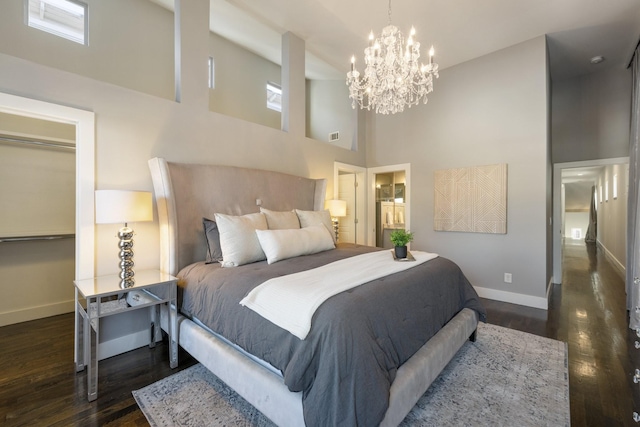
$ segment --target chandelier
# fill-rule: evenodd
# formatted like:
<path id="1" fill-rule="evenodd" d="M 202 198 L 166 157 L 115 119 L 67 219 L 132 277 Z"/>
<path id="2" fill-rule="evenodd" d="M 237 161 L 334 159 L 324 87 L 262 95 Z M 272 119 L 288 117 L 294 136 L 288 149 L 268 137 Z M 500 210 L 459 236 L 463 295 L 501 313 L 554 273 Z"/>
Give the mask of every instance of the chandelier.
<path id="1" fill-rule="evenodd" d="M 404 37 L 397 27 L 391 24 L 391 0 L 388 7 L 389 24 L 383 28 L 380 38 L 375 38 L 372 31 L 369 36 L 369 46 L 364 49 L 365 59 L 365 68 L 362 77 L 355 66 L 355 55 L 351 59 L 351 69 L 347 74 L 347 82 L 353 109 L 357 105 L 368 110 L 374 109 L 376 113 L 387 114 L 393 114 L 404 111 L 405 106 L 417 105 L 422 101 L 426 104 L 428 100 L 426 95 L 433 91 L 433 77 L 438 78 L 438 65 L 433 61 L 434 55 L 433 45 L 429 52 L 429 64 L 420 64 L 420 43 L 414 40 L 415 32 L 413 26 L 405 44 Z"/>

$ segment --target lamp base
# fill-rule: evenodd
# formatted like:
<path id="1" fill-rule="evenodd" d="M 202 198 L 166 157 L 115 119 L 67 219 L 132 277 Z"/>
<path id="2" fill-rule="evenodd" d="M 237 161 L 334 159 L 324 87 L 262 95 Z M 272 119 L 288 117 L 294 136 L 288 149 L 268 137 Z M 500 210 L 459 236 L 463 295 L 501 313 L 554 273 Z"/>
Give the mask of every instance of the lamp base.
<path id="1" fill-rule="evenodd" d="M 120 273 L 119 277 L 121 278 L 120 287 L 123 289 L 133 287 L 135 283 L 133 265 L 134 267 L 133 256 L 133 240 L 132 238 L 134 234 L 133 230 L 126 225 L 118 231 L 118 236 L 120 239 L 118 245 L 120 250 L 119 254 L 120 258 Z"/>
<path id="2" fill-rule="evenodd" d="M 336 242 L 338 241 L 339 237 L 339 223 L 337 218 L 332 218 L 332 222 L 334 230 Z"/>

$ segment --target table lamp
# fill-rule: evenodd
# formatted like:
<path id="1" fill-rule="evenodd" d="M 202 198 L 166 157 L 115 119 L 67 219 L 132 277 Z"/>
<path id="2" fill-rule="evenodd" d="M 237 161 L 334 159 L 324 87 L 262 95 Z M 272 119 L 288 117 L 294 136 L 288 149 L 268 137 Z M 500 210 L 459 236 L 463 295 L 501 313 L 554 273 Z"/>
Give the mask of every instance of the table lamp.
<path id="1" fill-rule="evenodd" d="M 120 274 L 120 287 L 124 289 L 134 286 L 133 238 L 134 232 L 127 224 L 131 222 L 153 221 L 152 198 L 151 192 L 119 190 L 97 190 L 95 194 L 96 224 L 106 224 L 125 223 L 118 233 L 119 240 Z"/>
<path id="2" fill-rule="evenodd" d="M 339 232 L 339 217 L 345 217 L 347 212 L 347 205 L 346 201 L 334 199 L 332 200 L 325 200 L 325 209 L 329 210 L 333 225 L 336 241 L 338 240 Z"/>

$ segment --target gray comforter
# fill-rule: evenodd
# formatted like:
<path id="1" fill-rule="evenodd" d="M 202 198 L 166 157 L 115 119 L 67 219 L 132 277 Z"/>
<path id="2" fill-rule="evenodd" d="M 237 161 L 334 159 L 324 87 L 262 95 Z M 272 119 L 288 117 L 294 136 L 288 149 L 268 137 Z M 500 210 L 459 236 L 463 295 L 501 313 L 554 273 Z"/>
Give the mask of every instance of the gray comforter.
<path id="1" fill-rule="evenodd" d="M 461 309 L 467 307 L 475 310 L 484 321 L 485 313 L 475 292 L 457 265 L 447 259 L 440 257 L 402 272 L 376 280 L 329 298 L 315 313 L 309 335 L 301 340 L 247 308 L 239 305 L 239 301 L 253 288 L 267 279 L 313 268 L 347 257 L 378 249 L 362 246 L 340 245 L 337 249 L 313 255 L 294 258 L 267 265 L 266 261 L 233 268 L 222 268 L 216 264 L 197 263 L 184 268 L 179 274 L 183 297 L 181 311 L 188 316 L 195 317 L 209 328 L 282 371 L 285 383 L 291 391 L 302 391 L 304 416 L 307 426 L 374 426 L 380 423 L 388 407 L 389 390 L 398 368 Z"/>

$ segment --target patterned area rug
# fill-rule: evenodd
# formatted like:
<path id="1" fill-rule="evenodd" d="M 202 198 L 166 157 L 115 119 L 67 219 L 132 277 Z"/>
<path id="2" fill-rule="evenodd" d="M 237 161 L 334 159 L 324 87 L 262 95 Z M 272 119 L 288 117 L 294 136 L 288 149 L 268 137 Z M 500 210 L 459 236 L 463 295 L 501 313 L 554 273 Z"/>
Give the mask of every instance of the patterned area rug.
<path id="1" fill-rule="evenodd" d="M 410 426 L 570 426 L 567 348 L 565 343 L 493 325 L 481 323 L 478 328 L 478 338 L 475 343 L 467 342 L 422 397 L 401 425 Z M 132 393 L 151 426 L 274 426 L 271 422 L 202 366 L 198 364 Z"/>

